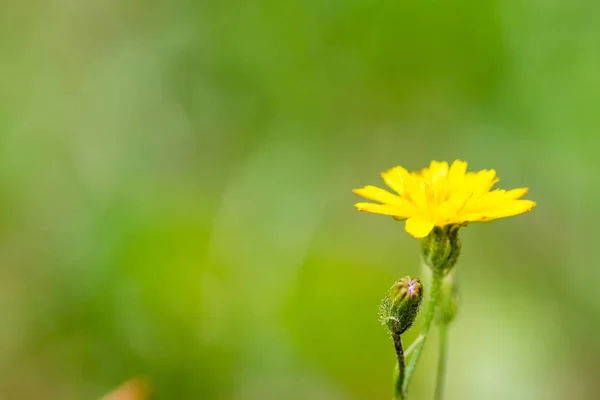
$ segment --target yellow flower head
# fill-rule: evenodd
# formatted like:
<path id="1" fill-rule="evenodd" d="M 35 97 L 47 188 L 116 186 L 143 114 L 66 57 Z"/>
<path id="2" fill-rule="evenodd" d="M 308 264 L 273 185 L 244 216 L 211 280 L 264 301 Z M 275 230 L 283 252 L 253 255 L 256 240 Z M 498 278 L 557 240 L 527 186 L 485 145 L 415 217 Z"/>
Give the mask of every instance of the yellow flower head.
<path id="1" fill-rule="evenodd" d="M 406 220 L 405 230 L 416 238 L 422 238 L 428 235 L 435 226 L 441 227 L 452 224 L 464 224 L 477 221 L 486 221 L 526 213 L 536 205 L 534 201 L 519 199 L 527 193 L 527 187 L 507 191 L 498 189 L 489 191 L 498 180 L 495 170 L 482 170 L 478 172 L 466 172 L 467 163 L 456 159 L 449 168 L 447 162 L 432 161 L 429 167 L 410 173 L 400 165 L 380 174 L 386 184 L 398 194 L 394 194 L 374 186 L 367 186 L 352 191 L 367 199 L 376 201 L 382 204 L 361 202 L 355 205 L 357 210 L 393 216 L 396 220 Z"/>

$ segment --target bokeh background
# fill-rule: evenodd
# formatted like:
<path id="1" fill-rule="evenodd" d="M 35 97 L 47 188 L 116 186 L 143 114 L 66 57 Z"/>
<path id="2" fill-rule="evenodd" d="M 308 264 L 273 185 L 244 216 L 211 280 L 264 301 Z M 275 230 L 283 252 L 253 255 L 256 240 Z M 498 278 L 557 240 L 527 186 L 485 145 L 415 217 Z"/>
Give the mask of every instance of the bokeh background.
<path id="1" fill-rule="evenodd" d="M 496 168 L 503 188 L 528 186 L 538 208 L 526 215 L 462 229 L 463 251 L 457 270 L 462 288 L 462 309 L 452 329 L 447 399 L 597 399 L 600 392 L 600 300 L 599 205 L 600 2 L 592 0 L 392 1 L 331 0 L 327 1 L 56 1 L 0 1 L 0 399 L 97 399 L 131 377 L 146 376 L 155 388 L 153 399 L 300 400 L 390 399 L 394 351 L 376 316 L 380 299 L 397 277 L 420 274 L 418 243 L 390 218 L 355 212 L 351 188 L 380 183 L 379 172 L 399 164 L 415 170 L 434 160 L 466 159 L 471 169 Z M 428 399 L 432 394 L 436 344 L 434 333 L 414 379 L 413 399 Z"/>

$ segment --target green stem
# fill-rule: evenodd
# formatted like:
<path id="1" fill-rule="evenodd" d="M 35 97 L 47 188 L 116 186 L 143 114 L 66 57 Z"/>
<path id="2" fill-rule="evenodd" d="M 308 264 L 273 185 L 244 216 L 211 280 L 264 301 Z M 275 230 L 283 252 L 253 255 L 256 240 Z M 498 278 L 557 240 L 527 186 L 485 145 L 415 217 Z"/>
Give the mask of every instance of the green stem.
<path id="1" fill-rule="evenodd" d="M 405 395 L 403 391 L 403 384 L 405 373 L 405 359 L 403 349 L 402 341 L 400 335 L 394 335 L 393 339 L 396 351 L 397 361 L 394 373 L 394 400 L 405 400 Z"/>
<path id="2" fill-rule="evenodd" d="M 439 350 L 438 363 L 436 383 L 435 395 L 434 400 L 442 400 L 445 381 L 446 366 L 447 362 L 448 335 L 448 331 L 449 323 L 439 323 L 440 333 L 440 339 Z"/>
<path id="3" fill-rule="evenodd" d="M 411 358 L 405 371 L 405 376 L 403 384 L 403 392 L 406 393 L 408 389 L 410 382 L 417 364 L 419 360 L 428 336 L 435 313 L 440 291 L 441 282 L 443 277 L 441 273 L 434 270 L 432 280 L 431 294 L 427 304 L 427 306 L 424 324 L 420 335 L 422 339 L 418 344 L 414 351 L 414 355 Z"/>
<path id="4" fill-rule="evenodd" d="M 404 353 L 405 358 L 408 358 L 413 351 L 414 351 L 416 347 L 423 339 L 424 338 L 420 335 L 419 335 L 408 348 Z"/>

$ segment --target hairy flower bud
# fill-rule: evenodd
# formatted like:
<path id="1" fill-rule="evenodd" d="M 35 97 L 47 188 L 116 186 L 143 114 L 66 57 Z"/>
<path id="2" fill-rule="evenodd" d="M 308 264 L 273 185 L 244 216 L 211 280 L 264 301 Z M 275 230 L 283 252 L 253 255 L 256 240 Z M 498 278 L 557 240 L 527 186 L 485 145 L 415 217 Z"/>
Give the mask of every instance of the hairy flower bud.
<path id="1" fill-rule="evenodd" d="M 407 276 L 394 283 L 383 300 L 380 309 L 380 321 L 387 329 L 392 336 L 399 336 L 411 327 L 416 318 L 423 294 L 423 289 L 419 279 Z"/>
<path id="2" fill-rule="evenodd" d="M 447 225 L 441 228 L 436 226 L 427 237 L 422 239 L 421 244 L 422 255 L 424 260 L 432 269 L 434 273 L 445 275 L 452 270 L 459 256 L 461 247 L 461 243 L 458 235 L 458 231 L 461 225 L 453 224 L 455 225 Z"/>

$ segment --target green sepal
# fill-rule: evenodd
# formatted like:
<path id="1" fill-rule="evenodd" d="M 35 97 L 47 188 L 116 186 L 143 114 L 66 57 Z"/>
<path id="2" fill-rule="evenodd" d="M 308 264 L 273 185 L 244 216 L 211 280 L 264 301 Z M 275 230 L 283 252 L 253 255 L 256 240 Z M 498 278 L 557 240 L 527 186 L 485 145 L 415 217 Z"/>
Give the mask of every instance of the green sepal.
<path id="1" fill-rule="evenodd" d="M 458 234 L 459 228 L 464 225 L 453 224 L 442 227 L 435 227 L 428 236 L 421 240 L 421 248 L 423 259 L 427 265 L 431 267 L 434 273 L 440 274 L 444 276 L 450 272 L 456 263 L 461 249 L 461 243 Z"/>

